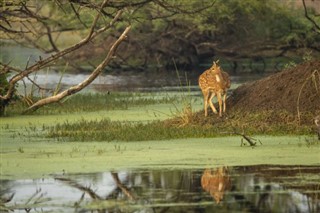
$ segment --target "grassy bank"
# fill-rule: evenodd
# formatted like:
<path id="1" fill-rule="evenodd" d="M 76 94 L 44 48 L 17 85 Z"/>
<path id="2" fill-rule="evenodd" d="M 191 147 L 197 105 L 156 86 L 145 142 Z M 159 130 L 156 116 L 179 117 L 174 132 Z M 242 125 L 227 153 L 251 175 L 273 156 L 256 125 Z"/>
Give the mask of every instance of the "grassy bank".
<path id="1" fill-rule="evenodd" d="M 190 110 L 182 110 L 176 114 L 175 118 L 163 121 L 135 122 L 129 121 L 125 122 L 121 121 L 112 121 L 109 119 L 93 120 L 90 121 L 83 119 L 76 122 L 66 122 L 58 124 L 48 129 L 47 137 L 55 138 L 59 140 L 76 141 L 137 141 L 160 140 L 191 138 L 208 138 L 212 137 L 233 135 L 239 133 L 254 135 L 312 135 L 316 132 L 311 124 L 300 124 L 295 120 L 295 116 L 289 114 L 285 112 L 273 111 L 263 111 L 244 114 L 240 112 L 233 112 L 221 119 L 215 115 L 205 118 L 202 112 L 196 113 Z M 311 114 L 309 119 L 312 120 Z"/>

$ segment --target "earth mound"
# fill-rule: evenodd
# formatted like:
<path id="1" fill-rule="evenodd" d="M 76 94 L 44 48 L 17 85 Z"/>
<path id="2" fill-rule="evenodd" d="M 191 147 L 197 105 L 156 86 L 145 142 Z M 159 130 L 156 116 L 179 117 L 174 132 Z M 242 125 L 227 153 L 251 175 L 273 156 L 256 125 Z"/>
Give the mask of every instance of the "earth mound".
<path id="1" fill-rule="evenodd" d="M 292 68 L 286 69 L 278 73 L 273 74 L 265 78 L 252 82 L 245 83 L 233 91 L 227 100 L 227 111 L 221 118 L 209 108 L 207 117 L 204 116 L 204 110 L 194 113 L 186 108 L 180 115 L 166 122 L 170 125 L 187 126 L 201 126 L 205 129 L 209 129 L 217 135 L 221 135 L 234 132 L 245 132 L 249 134 L 270 134 L 277 135 L 300 134 L 298 135 L 313 134 L 316 132 L 314 121 L 315 116 L 320 115 L 320 60 L 309 61 Z"/>
<path id="2" fill-rule="evenodd" d="M 227 100 L 227 105 L 230 110 L 236 110 L 250 112 L 264 110 L 273 110 L 286 111 L 293 114 L 304 113 L 310 113 L 314 115 L 320 111 L 320 60 L 315 61 L 309 61 L 292 68 L 284 70 L 278 73 L 271 75 L 268 77 L 253 82 L 247 83 L 237 88 Z"/>

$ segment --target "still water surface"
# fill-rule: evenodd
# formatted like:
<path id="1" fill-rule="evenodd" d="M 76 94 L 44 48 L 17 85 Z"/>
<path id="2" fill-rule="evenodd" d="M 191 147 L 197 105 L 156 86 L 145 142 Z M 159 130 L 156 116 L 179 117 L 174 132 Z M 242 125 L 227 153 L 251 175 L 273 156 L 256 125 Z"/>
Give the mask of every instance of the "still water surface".
<path id="1" fill-rule="evenodd" d="M 39 211 L 50 212 L 320 212 L 320 166 L 289 166 L 267 165 L 226 167 L 183 170 L 146 170 L 110 171 L 101 173 L 85 174 L 69 174 L 53 175 L 49 178 L 24 180 L 1 180 L 1 192 L 2 200 L 9 200 L 12 195 L 12 200 L 4 204 L 5 208 L 19 212 L 35 212 Z"/>

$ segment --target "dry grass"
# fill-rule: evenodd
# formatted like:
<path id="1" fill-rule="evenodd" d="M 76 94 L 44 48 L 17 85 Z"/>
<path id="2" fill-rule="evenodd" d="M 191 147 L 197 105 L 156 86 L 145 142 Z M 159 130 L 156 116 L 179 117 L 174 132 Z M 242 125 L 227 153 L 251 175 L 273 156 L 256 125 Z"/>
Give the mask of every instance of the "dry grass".
<path id="1" fill-rule="evenodd" d="M 300 104 L 300 100 L 302 95 L 302 91 L 304 88 L 307 82 L 311 81 L 314 86 L 314 90 L 315 94 L 319 94 L 320 97 L 320 72 L 318 70 L 314 70 L 305 80 L 302 85 L 299 91 L 299 94 L 297 100 L 297 115 L 299 123 L 300 123 L 301 119 Z"/>

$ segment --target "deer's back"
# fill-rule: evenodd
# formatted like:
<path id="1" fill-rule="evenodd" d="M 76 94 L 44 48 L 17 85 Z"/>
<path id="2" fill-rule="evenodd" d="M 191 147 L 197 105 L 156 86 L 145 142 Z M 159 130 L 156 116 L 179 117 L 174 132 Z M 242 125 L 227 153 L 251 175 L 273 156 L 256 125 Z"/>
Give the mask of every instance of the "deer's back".
<path id="1" fill-rule="evenodd" d="M 221 72 L 222 76 L 222 77 L 224 81 L 225 85 L 224 84 L 225 88 L 225 89 L 229 89 L 231 85 L 231 82 L 229 74 L 223 71 Z"/>
<path id="2" fill-rule="evenodd" d="M 208 70 L 206 71 L 200 75 L 199 80 L 199 85 L 202 91 L 206 90 L 210 90 L 215 91 L 222 90 L 224 91 L 231 87 L 230 86 L 231 84 L 229 75 L 225 72 L 221 72 L 221 74 L 212 73 L 210 70 Z M 220 78 L 220 80 L 218 83 L 216 75 L 218 75 L 218 78 Z"/>

